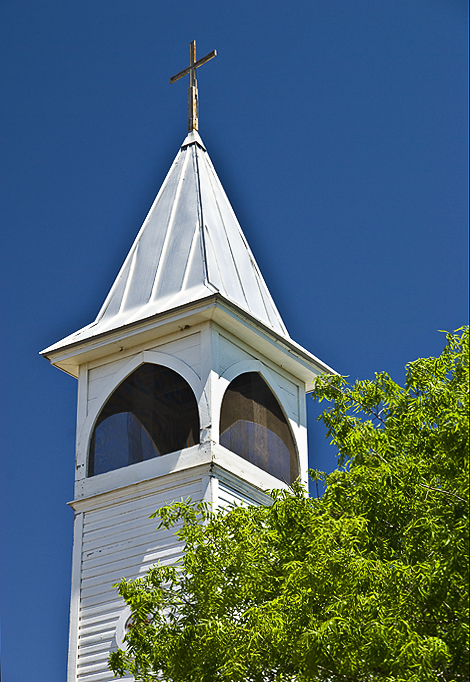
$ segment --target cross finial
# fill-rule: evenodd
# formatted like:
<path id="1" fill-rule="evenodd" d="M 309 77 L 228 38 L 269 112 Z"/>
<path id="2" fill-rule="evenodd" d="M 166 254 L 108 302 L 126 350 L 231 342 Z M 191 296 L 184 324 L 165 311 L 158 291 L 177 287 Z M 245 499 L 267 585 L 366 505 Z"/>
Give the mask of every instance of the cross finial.
<path id="1" fill-rule="evenodd" d="M 170 78 L 170 83 L 173 83 L 189 73 L 190 79 L 188 93 L 188 129 L 190 133 L 193 130 L 198 130 L 198 101 L 197 80 L 196 69 L 198 68 L 217 55 L 216 49 L 196 62 L 196 42 L 195 40 L 190 43 L 190 66 L 180 72 L 174 76 Z"/>

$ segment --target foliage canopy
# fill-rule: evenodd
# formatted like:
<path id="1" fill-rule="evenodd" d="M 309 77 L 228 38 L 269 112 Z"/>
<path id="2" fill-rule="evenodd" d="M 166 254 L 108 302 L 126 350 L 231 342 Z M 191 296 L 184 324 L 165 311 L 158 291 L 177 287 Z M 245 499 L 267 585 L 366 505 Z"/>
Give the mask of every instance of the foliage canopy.
<path id="1" fill-rule="evenodd" d="M 158 510 L 155 515 L 166 529 L 174 526 L 186 549 L 178 567 L 155 565 L 143 579 L 120 582 L 119 592 L 132 609 L 133 626 L 127 634 L 127 651 L 112 652 L 109 665 L 117 676 L 130 671 L 138 681 L 163 680 L 167 682 L 368 681 L 468 680 L 468 328 L 447 335 L 447 345 L 439 358 L 418 359 L 407 366 L 405 387 L 400 387 L 385 373 L 377 374 L 374 381 L 358 381 L 350 387 L 342 376 L 324 376 L 317 380 L 313 397 L 331 404 L 321 417 L 338 449 L 340 467 L 329 476 L 314 471 L 313 476 L 326 481 L 326 491 L 320 499 L 309 498 L 297 483 L 290 489 L 272 492 L 273 506 L 236 507 L 213 512 L 202 504 L 181 501 Z"/>

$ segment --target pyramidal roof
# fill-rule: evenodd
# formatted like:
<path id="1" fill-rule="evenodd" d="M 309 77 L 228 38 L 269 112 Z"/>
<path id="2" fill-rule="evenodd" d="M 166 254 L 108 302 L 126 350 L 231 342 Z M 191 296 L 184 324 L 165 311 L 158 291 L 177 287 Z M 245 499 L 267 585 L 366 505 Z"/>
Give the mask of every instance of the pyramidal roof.
<path id="1" fill-rule="evenodd" d="M 185 139 L 104 303 L 94 322 L 47 349 L 49 351 L 131 324 L 218 293 L 278 333 L 290 338 L 274 303 L 199 134 L 193 130 Z"/>

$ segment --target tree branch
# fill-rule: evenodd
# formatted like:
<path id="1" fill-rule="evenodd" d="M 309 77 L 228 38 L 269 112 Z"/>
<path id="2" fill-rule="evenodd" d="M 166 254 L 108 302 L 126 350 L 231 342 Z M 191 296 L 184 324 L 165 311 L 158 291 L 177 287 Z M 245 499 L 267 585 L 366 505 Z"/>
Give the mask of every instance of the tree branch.
<path id="1" fill-rule="evenodd" d="M 426 489 L 431 490 L 445 494 L 450 495 L 463 502 L 465 503 L 468 501 L 453 493 L 440 488 L 436 488 L 431 486 L 426 485 L 421 483 L 420 486 Z"/>

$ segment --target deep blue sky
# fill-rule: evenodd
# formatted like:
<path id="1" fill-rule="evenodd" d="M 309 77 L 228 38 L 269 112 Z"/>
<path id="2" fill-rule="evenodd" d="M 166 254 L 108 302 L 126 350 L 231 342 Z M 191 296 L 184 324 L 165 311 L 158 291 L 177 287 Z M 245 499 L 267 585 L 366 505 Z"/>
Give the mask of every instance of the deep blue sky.
<path id="1" fill-rule="evenodd" d="M 384 369 L 401 382 L 406 361 L 439 353 L 444 343 L 440 329 L 454 329 L 467 322 L 467 3 L 463 0 L 306 0 L 162 2 L 155 0 L 3 0 L 0 7 L 2 298 L 2 429 L 1 512 L 2 670 L 4 682 L 61 682 L 65 681 L 73 513 L 65 504 L 73 497 L 76 382 L 39 357 L 38 351 L 93 320 L 186 133 L 186 81 L 169 86 L 169 77 L 188 65 L 190 40 L 196 38 L 199 57 L 217 47 L 218 57 L 199 70 L 200 132 L 292 337 L 341 373 L 365 379 Z M 332 470 L 335 461 L 310 411 L 311 466 Z"/>

